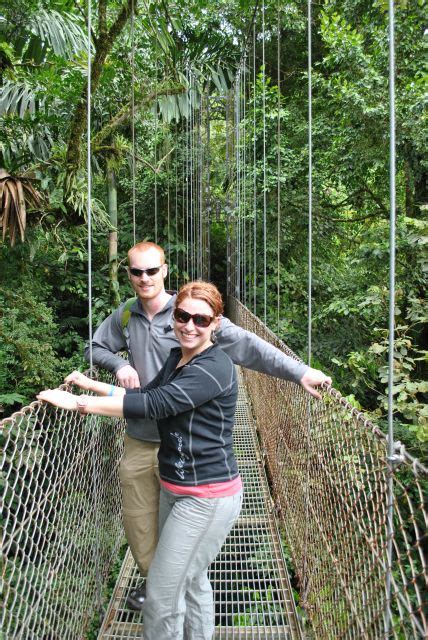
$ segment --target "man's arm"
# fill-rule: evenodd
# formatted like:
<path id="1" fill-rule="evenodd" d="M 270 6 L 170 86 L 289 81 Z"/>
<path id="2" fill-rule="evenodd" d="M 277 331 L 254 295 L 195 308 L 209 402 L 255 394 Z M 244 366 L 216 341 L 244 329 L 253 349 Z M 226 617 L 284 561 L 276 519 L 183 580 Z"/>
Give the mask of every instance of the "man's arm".
<path id="1" fill-rule="evenodd" d="M 331 379 L 320 371 L 309 367 L 305 364 L 296 360 L 254 334 L 239 327 L 226 318 L 222 318 L 217 336 L 219 345 L 227 353 L 234 363 L 268 375 L 292 381 L 303 386 L 307 392 L 319 399 L 319 393 L 313 388 L 324 383 L 331 384 Z"/>
<path id="2" fill-rule="evenodd" d="M 92 351 L 93 363 L 115 374 L 119 383 L 126 388 L 135 388 L 140 387 L 139 377 L 137 371 L 130 365 L 128 361 L 117 354 L 118 352 L 127 350 L 127 346 L 121 323 L 122 310 L 123 304 L 104 320 L 95 332 L 92 342 Z M 89 363 L 89 345 L 86 345 L 84 353 L 86 359 Z"/>

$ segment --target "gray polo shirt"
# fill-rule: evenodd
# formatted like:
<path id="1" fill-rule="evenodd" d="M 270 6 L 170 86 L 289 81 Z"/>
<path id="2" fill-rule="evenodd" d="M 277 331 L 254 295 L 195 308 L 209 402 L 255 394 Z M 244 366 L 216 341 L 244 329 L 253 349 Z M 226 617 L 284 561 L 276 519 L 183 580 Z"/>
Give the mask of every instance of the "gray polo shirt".
<path id="1" fill-rule="evenodd" d="M 104 320 L 93 336 L 92 347 L 93 363 L 114 373 L 127 364 L 131 364 L 138 373 L 142 387 L 146 386 L 158 373 L 167 359 L 172 348 L 177 347 L 179 343 L 173 331 L 173 311 L 176 295 L 173 295 L 162 310 L 157 313 L 151 321 L 147 318 L 139 299 L 133 304 L 126 330 L 129 336 L 127 340 L 122 327 L 122 312 L 124 303 Z M 223 316 L 219 329 L 216 333 L 218 344 L 227 354 L 234 363 L 269 375 L 299 383 L 308 366 L 286 355 L 281 351 L 252 333 L 237 326 Z M 153 420 L 141 430 L 140 420 L 132 418 L 127 421 L 127 434 L 137 439 L 154 442 L 160 442 L 156 422 Z M 128 350 L 129 362 L 117 353 Z M 85 350 L 85 358 L 89 360 L 89 346 Z"/>

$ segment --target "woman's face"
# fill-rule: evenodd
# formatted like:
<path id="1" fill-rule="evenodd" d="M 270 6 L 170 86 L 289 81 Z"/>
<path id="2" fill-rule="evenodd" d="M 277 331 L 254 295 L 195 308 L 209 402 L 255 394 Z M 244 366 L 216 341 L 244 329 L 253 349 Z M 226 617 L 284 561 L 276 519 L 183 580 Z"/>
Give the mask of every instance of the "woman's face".
<path id="1" fill-rule="evenodd" d="M 198 353 L 212 345 L 211 338 L 212 331 L 218 327 L 221 319 L 218 317 L 213 319 L 207 327 L 198 326 L 192 318 L 185 322 L 180 322 L 176 317 L 174 321 L 174 332 L 181 345 L 182 349 L 187 352 Z M 197 314 L 205 317 L 209 317 L 213 318 L 214 312 L 210 305 L 204 301 L 196 298 L 188 298 L 181 301 L 177 308 L 181 311 L 191 315 Z"/>

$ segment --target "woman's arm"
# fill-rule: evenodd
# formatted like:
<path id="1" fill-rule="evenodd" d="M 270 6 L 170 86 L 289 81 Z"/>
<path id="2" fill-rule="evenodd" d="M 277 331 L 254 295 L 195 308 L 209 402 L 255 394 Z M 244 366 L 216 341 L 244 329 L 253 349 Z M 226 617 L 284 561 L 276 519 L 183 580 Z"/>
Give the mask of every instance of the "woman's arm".
<path id="1" fill-rule="evenodd" d="M 66 410 L 77 411 L 83 414 L 95 414 L 110 417 L 123 417 L 123 396 L 101 397 L 80 396 L 58 389 L 49 389 L 43 391 L 37 395 L 37 399 L 41 401 L 47 402 L 53 405 Z"/>
<path id="2" fill-rule="evenodd" d="M 78 371 L 74 371 L 65 378 L 65 382 L 73 384 L 84 390 L 91 391 L 101 396 L 123 396 L 126 392 L 124 388 L 94 380 L 86 376 L 82 373 Z"/>

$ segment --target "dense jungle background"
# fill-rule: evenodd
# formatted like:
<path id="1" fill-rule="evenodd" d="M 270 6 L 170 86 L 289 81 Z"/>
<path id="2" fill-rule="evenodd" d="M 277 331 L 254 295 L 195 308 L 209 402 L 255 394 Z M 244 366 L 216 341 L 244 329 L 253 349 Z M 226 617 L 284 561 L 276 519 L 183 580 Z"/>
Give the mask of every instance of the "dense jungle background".
<path id="1" fill-rule="evenodd" d="M 240 188 L 239 208 L 244 201 L 249 246 L 241 298 L 263 318 L 263 297 L 266 284 L 268 325 L 302 357 L 306 358 L 307 323 L 308 183 L 307 2 L 266 0 L 263 20 L 261 6 L 245 0 L 190 0 L 183 2 L 140 0 L 94 0 L 92 7 L 92 108 L 91 115 L 93 327 L 130 294 L 125 267 L 126 251 L 136 240 L 156 240 L 167 249 L 172 289 L 191 276 L 186 219 L 192 206 L 188 188 L 192 157 L 201 162 L 199 203 L 209 224 L 211 277 L 223 288 L 227 277 L 227 244 L 237 207 L 236 190 Z M 57 385 L 68 371 L 84 365 L 82 353 L 88 334 L 87 235 L 87 96 L 86 2 L 78 0 L 18 0 L 4 4 L 0 12 L 1 119 L 0 152 L 3 242 L 1 248 L 0 402 L 4 416 L 31 401 L 39 389 Z M 389 228 L 389 155 L 387 3 L 382 0 L 323 0 L 313 5 L 313 263 L 313 364 L 332 374 L 335 387 L 384 426 L 386 416 Z M 424 20 L 422 0 L 398 0 L 396 6 L 397 240 L 395 377 L 394 382 L 396 436 L 415 456 L 424 458 L 428 436 L 425 374 L 427 338 L 424 293 L 426 270 L 426 125 L 422 103 L 427 80 L 422 67 Z M 234 165 L 236 104 L 231 97 L 238 67 L 244 99 L 239 105 L 240 148 L 238 168 Z M 264 206 L 267 220 L 266 250 L 268 269 L 265 281 L 262 260 L 251 263 L 253 230 L 258 238 L 256 253 L 262 253 L 261 218 Z"/>

